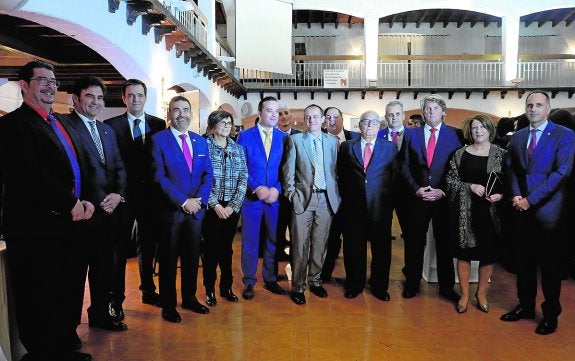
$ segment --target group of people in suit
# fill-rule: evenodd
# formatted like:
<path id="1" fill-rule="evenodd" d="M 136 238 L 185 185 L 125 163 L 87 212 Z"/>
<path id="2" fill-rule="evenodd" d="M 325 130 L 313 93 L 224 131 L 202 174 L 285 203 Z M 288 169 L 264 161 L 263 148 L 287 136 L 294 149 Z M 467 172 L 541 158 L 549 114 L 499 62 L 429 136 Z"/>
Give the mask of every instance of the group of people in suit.
<path id="1" fill-rule="evenodd" d="M 0 120 L 0 165 L 4 189 L 2 220 L 21 340 L 28 351 L 25 359 L 91 360 L 91 355 L 77 351 L 83 346 L 76 333 L 82 310 L 84 283 L 88 276 L 91 297 L 88 315 L 90 326 L 116 331 L 124 331 L 125 268 L 131 240 L 137 239 L 142 302 L 162 307 L 162 318 L 173 323 L 182 321 L 177 311 L 176 278 L 177 260 L 181 260 L 182 307 L 204 315 L 210 310 L 196 299 L 198 265 L 202 238 L 211 244 L 205 250 L 204 286 L 209 307 L 218 304 L 214 291 L 217 265 L 221 269 L 220 296 L 231 302 L 239 301 L 232 290 L 232 242 L 239 217 L 242 222 L 242 298 L 254 299 L 260 239 L 265 239 L 262 266 L 263 288 L 277 295 L 287 293 L 278 283 L 277 249 L 280 208 L 288 209 L 291 241 L 292 290 L 289 297 L 298 305 L 306 304 L 305 289 L 322 298 L 329 296 L 322 284 L 329 281 L 343 240 L 346 298 L 356 298 L 368 285 L 376 299 L 390 301 L 388 290 L 391 255 L 391 223 L 395 208 L 405 241 L 403 298 L 410 299 L 419 293 L 429 223 L 433 224 L 440 295 L 456 304 L 459 314 L 467 310 L 469 260 L 480 258 L 484 272 L 476 296 L 479 309 L 488 312 L 486 293 L 494 259 L 485 242 L 498 232 L 494 204 L 510 200 L 513 211 L 511 219 L 523 246 L 517 248 L 517 282 L 519 305 L 500 319 L 507 321 L 534 318 L 537 266 L 541 267 L 544 317 L 535 332 L 548 335 L 557 329 L 560 304 L 561 221 L 566 201 L 566 186 L 572 170 L 575 151 L 574 132 L 548 120 L 550 101 L 548 94 L 536 90 L 526 97 L 526 116 L 530 125 L 510 137 L 507 153 L 493 144 L 496 131 L 491 119 L 480 115 L 464 121 L 463 132 L 444 123 L 447 107 L 442 97 L 433 94 L 422 99 L 423 126 L 411 129 L 404 127 L 403 105 L 397 100 L 386 105 L 387 129 L 379 130 L 383 119 L 371 109 L 361 114 L 358 134 L 343 130 L 341 110 L 311 104 L 303 110 L 307 131 L 292 134 L 290 122 L 279 124 L 281 106 L 274 97 L 263 97 L 258 106 L 259 123 L 239 134 L 236 143 L 231 137 L 232 115 L 219 109 L 209 116 L 207 138 L 188 130 L 192 117 L 191 103 L 183 96 L 171 98 L 168 108 L 169 129 L 164 121 L 143 112 L 147 91 L 144 83 L 132 78 L 122 87 L 126 113 L 103 122 L 95 121 L 104 104 L 105 84 L 96 77 L 82 77 L 76 82 L 73 93 L 74 110 L 64 116 L 51 112 L 58 84 L 51 65 L 38 60 L 26 64 L 19 74 L 24 104 Z M 160 295 L 156 291 L 153 276 L 156 247 L 160 260 Z M 454 255 L 457 259 L 462 295 L 455 293 Z M 367 243 L 371 242 L 371 273 L 367 278 Z M 461 210 L 450 220 L 449 205 Z M 493 176 L 502 184 L 488 184 Z M 50 297 L 36 297 L 38 290 Z M 466 252 L 477 246 L 482 252 Z"/>

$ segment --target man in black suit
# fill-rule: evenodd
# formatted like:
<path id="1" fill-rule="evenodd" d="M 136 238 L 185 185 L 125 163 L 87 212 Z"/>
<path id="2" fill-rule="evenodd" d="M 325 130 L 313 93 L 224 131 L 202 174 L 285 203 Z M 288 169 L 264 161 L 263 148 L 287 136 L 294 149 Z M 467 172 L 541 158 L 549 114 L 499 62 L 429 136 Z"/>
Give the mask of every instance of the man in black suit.
<path id="1" fill-rule="evenodd" d="M 78 245 L 84 242 L 80 235 L 80 221 L 90 219 L 94 211 L 94 205 L 83 199 L 91 185 L 86 173 L 84 156 L 77 133 L 50 113 L 59 82 L 55 79 L 52 65 L 39 61 L 32 61 L 25 65 L 19 73 L 19 80 L 24 102 L 19 108 L 0 119 L 0 165 L 5 187 L 3 222 L 3 230 L 7 248 L 7 256 L 20 338 L 28 353 L 22 360 L 43 360 L 90 361 L 91 355 L 74 351 L 82 345 L 77 336 L 74 309 L 77 285 L 80 280 Z"/>
<path id="2" fill-rule="evenodd" d="M 335 215 L 332 221 L 328 238 L 326 255 L 322 269 L 321 278 L 323 283 L 327 283 L 331 281 L 333 271 L 335 267 L 335 262 L 339 255 L 341 249 L 342 221 L 339 210 Z M 343 117 L 341 111 L 335 107 L 329 107 L 324 110 L 325 121 L 324 119 L 324 130 L 329 133 L 338 138 L 338 148 L 345 141 L 360 137 L 360 133 L 347 130 L 343 128 Z"/>
<path id="3" fill-rule="evenodd" d="M 125 201 L 124 197 L 126 185 L 126 174 L 117 143 L 115 134 L 112 128 L 96 120 L 98 114 L 104 106 L 104 99 L 105 87 L 101 79 L 90 76 L 80 77 L 75 83 L 73 93 L 74 111 L 69 114 L 67 118 L 78 133 L 88 160 L 89 168 L 89 175 L 94 185 L 89 198 L 96 206 L 95 213 L 91 220 L 87 222 L 85 228 L 87 241 L 83 274 L 84 281 L 89 267 L 88 277 L 90 289 L 90 306 L 88 310 L 89 326 L 115 331 L 127 330 L 127 326 L 110 315 L 108 305 L 114 270 L 114 255 L 117 248 L 120 235 L 120 228 L 122 205 Z M 79 325 L 82 311 L 82 297 L 78 305 L 77 320 Z M 84 282 L 80 291 L 83 296 Z"/>
<path id="4" fill-rule="evenodd" d="M 143 112 L 147 94 L 147 87 L 142 81 L 135 79 L 128 79 L 122 89 L 122 98 L 127 108 L 127 112 L 119 116 L 106 120 L 105 123 L 113 128 L 116 134 L 118 144 L 127 175 L 126 202 L 127 210 L 122 233 L 123 251 L 117 255 L 116 277 L 111 306 L 111 312 L 123 320 L 123 312 L 122 303 L 125 298 L 125 272 L 126 262 L 135 221 L 137 225 L 135 237 L 137 242 L 138 261 L 140 277 L 140 287 L 143 303 L 159 306 L 160 301 L 153 278 L 154 271 L 153 265 L 156 246 L 159 238 L 157 227 L 152 226 L 156 217 L 154 195 L 152 190 L 150 176 L 151 158 L 149 144 L 149 140 L 152 135 L 166 128 L 166 121 Z"/>
<path id="5" fill-rule="evenodd" d="M 366 282 L 367 266 L 367 240 L 371 243 L 372 262 L 369 282 L 373 295 L 380 300 L 389 301 L 388 285 L 391 260 L 391 229 L 393 206 L 392 188 L 396 174 L 395 159 L 397 150 L 393 143 L 377 138 L 381 122 L 378 114 L 373 111 L 366 111 L 361 115 L 360 122 L 361 137 L 343 143 L 338 154 L 337 171 L 339 187 L 342 199 L 341 210 L 341 217 L 343 224 L 344 263 L 346 273 L 345 298 L 355 298 L 363 291 Z"/>

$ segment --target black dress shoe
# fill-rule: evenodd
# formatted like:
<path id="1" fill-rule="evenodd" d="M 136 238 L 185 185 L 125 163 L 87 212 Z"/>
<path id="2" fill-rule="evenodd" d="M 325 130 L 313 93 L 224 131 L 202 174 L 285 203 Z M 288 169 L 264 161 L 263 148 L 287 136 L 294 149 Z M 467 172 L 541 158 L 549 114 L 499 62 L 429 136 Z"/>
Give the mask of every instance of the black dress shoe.
<path id="1" fill-rule="evenodd" d="M 372 288 L 372 295 L 378 299 L 382 301 L 390 301 L 390 296 L 388 292 L 389 291 L 385 291 L 373 290 Z"/>
<path id="2" fill-rule="evenodd" d="M 404 289 L 402 293 L 402 297 L 406 299 L 414 298 L 417 294 L 417 292 L 412 290 Z"/>
<path id="3" fill-rule="evenodd" d="M 242 297 L 247 300 L 251 300 L 253 299 L 255 294 L 254 291 L 253 285 L 245 284 L 242 293 Z"/>
<path id="4" fill-rule="evenodd" d="M 159 294 L 154 291 L 150 292 L 144 292 L 142 295 L 142 302 L 145 304 L 153 305 L 159 307 L 161 307 Z"/>
<path id="5" fill-rule="evenodd" d="M 557 329 L 558 323 L 557 319 L 543 319 L 539 324 L 535 331 L 537 334 L 542 335 L 547 335 L 553 333 Z"/>
<path id="6" fill-rule="evenodd" d="M 533 319 L 535 316 L 535 312 L 533 308 L 529 308 L 522 306 L 524 305 L 519 304 L 511 311 L 501 316 L 500 320 L 507 322 L 514 322 L 523 319 Z"/>
<path id="7" fill-rule="evenodd" d="M 276 261 L 288 261 L 290 260 L 290 256 L 286 253 L 285 252 L 281 252 L 276 255 Z"/>
<path id="8" fill-rule="evenodd" d="M 451 289 L 449 290 L 441 290 L 439 291 L 439 295 L 443 298 L 444 298 L 454 303 L 459 301 L 460 297 L 460 295 L 455 292 L 455 291 Z"/>
<path id="9" fill-rule="evenodd" d="M 328 294 L 326 290 L 320 285 L 321 286 L 310 286 L 310 292 L 317 296 L 317 297 L 324 298 L 328 297 Z"/>
<path id="10" fill-rule="evenodd" d="M 233 293 L 231 288 L 226 289 L 220 290 L 220 296 L 226 299 L 227 301 L 232 302 L 238 302 L 238 297 Z"/>
<path id="11" fill-rule="evenodd" d="M 346 290 L 344 294 L 344 297 L 348 299 L 352 299 L 357 297 L 358 296 L 360 292 L 358 292 L 350 290 Z"/>
<path id="12" fill-rule="evenodd" d="M 209 308 L 203 305 L 196 300 L 195 302 L 186 303 L 182 303 L 182 308 L 190 310 L 193 312 L 201 314 L 209 314 L 210 311 Z"/>
<path id="13" fill-rule="evenodd" d="M 303 292 L 292 292 L 290 296 L 291 299 L 295 304 L 300 305 L 304 305 L 306 302 L 305 296 Z"/>
<path id="14" fill-rule="evenodd" d="M 287 275 L 277 275 L 276 278 L 277 281 L 287 281 L 288 279 Z"/>
<path id="15" fill-rule="evenodd" d="M 89 327 L 94 328 L 98 328 L 110 331 L 124 331 L 128 329 L 128 326 L 124 323 L 110 316 L 107 317 L 99 318 L 89 318 Z"/>
<path id="16" fill-rule="evenodd" d="M 263 288 L 275 294 L 280 295 L 285 295 L 286 293 L 286 291 L 276 282 L 265 282 Z"/>
<path id="17" fill-rule="evenodd" d="M 211 291 L 213 292 L 207 292 L 206 295 L 206 302 L 208 306 L 216 306 L 217 304 L 217 300 L 215 294 L 215 292 Z"/>
<path id="18" fill-rule="evenodd" d="M 72 338 L 71 343 L 72 348 L 73 350 L 77 350 L 81 349 L 83 345 L 81 340 L 76 333 Z"/>
<path id="19" fill-rule="evenodd" d="M 114 302 L 110 302 L 109 307 L 109 315 L 119 321 L 123 321 L 125 317 L 124 311 L 122 305 L 118 303 Z"/>
<path id="20" fill-rule="evenodd" d="M 173 308 L 163 308 L 162 311 L 162 318 L 167 321 L 175 323 L 177 323 L 181 322 L 181 317 L 179 313 Z"/>
<path id="21" fill-rule="evenodd" d="M 59 360 L 66 361 L 89 361 L 93 360 L 91 354 L 74 351 L 63 354 L 60 358 L 60 355 L 57 359 Z"/>

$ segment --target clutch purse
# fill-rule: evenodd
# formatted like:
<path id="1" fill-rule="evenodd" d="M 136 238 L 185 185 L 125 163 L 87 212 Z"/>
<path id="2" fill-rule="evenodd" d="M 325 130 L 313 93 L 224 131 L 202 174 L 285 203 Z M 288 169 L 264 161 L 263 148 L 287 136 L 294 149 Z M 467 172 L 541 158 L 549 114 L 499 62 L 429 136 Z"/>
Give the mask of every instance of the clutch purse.
<path id="1" fill-rule="evenodd" d="M 502 173 L 501 173 L 494 171 L 490 172 L 485 188 L 486 188 L 485 196 L 490 196 L 493 194 L 502 194 L 504 190 L 504 185 L 502 179 Z"/>

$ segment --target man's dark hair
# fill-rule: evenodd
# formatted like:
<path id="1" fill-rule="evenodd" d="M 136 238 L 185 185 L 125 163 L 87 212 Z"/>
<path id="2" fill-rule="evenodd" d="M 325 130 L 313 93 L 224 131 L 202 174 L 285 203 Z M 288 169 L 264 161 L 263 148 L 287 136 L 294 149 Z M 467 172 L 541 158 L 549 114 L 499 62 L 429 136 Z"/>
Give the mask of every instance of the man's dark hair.
<path id="1" fill-rule="evenodd" d="M 324 116 L 326 116 L 327 112 L 332 109 L 334 109 L 338 111 L 340 117 L 343 117 L 342 113 L 340 109 L 336 107 L 330 106 L 331 107 L 327 107 L 324 111 Z"/>
<path id="2" fill-rule="evenodd" d="M 171 111 L 171 105 L 177 101 L 183 101 L 187 102 L 191 109 L 191 104 L 189 100 L 185 97 L 180 95 L 176 95 L 178 96 L 174 96 L 169 102 L 168 110 Z"/>
<path id="3" fill-rule="evenodd" d="M 540 94 L 544 95 L 546 99 L 546 102 L 549 106 L 550 104 L 550 97 L 548 93 L 542 90 L 532 90 L 534 91 L 529 92 L 527 96 L 526 97 L 526 105 L 530 96 L 534 94 Z"/>
<path id="4" fill-rule="evenodd" d="M 271 96 L 267 96 L 260 100 L 259 104 L 258 105 L 258 111 L 261 112 L 263 108 L 263 104 L 268 101 L 273 101 L 277 102 L 277 99 L 275 97 Z"/>
<path id="5" fill-rule="evenodd" d="M 75 81 L 73 88 L 73 94 L 80 97 L 82 91 L 90 87 L 95 86 L 100 87 L 104 95 L 106 92 L 106 87 L 101 79 L 97 77 L 91 76 L 83 76 Z"/>
<path id="6" fill-rule="evenodd" d="M 50 64 L 43 61 L 38 60 L 34 60 L 34 61 L 29 62 L 22 67 L 19 72 L 19 76 L 18 79 L 26 82 L 29 83 L 30 79 L 33 77 L 34 73 L 34 69 L 39 68 L 44 68 L 49 70 L 53 72 L 54 71 L 54 67 Z"/>
<path id="7" fill-rule="evenodd" d="M 126 88 L 129 86 L 134 85 L 140 85 L 143 87 L 144 91 L 144 95 L 148 96 L 147 95 L 147 88 L 145 84 L 145 83 L 138 79 L 128 79 L 124 84 L 122 87 L 122 95 L 125 95 Z"/>
<path id="8" fill-rule="evenodd" d="M 311 104 L 307 106 L 304 110 L 304 114 L 305 116 L 305 112 L 309 109 L 314 107 L 318 109 L 319 109 L 321 115 L 322 113 L 323 115 L 323 110 L 319 105 L 315 104 Z"/>

